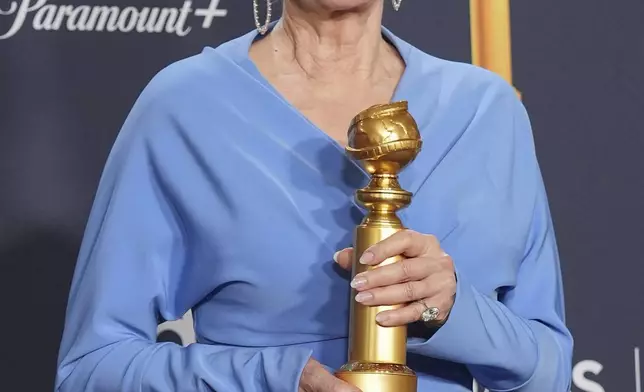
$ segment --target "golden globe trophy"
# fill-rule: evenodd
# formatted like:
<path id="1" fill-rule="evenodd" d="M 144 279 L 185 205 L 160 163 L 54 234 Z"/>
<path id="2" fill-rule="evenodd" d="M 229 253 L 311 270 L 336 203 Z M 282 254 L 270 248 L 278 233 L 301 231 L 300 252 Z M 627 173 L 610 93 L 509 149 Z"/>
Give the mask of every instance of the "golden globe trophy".
<path id="1" fill-rule="evenodd" d="M 357 262 L 366 249 L 404 228 L 396 212 L 410 204 L 412 197 L 411 193 L 401 189 L 398 180 L 398 173 L 417 156 L 422 144 L 416 122 L 408 111 L 407 101 L 374 106 L 356 115 L 349 128 L 347 152 L 355 159 L 360 161 L 371 177 L 370 184 L 356 192 L 356 200 L 369 211 L 361 224 L 356 227 L 354 237 L 354 257 L 352 269 L 352 277 L 371 268 Z M 398 308 L 403 305 L 370 307 L 357 303 L 354 299 L 356 291 L 352 289 L 349 332 L 349 361 L 335 373 L 337 377 L 359 388 L 364 392 L 417 392 L 417 376 L 406 364 L 407 327 L 382 327 L 375 322 L 376 316 L 381 311 Z M 381 266 L 401 261 L 402 256 L 395 256 L 383 262 Z"/>

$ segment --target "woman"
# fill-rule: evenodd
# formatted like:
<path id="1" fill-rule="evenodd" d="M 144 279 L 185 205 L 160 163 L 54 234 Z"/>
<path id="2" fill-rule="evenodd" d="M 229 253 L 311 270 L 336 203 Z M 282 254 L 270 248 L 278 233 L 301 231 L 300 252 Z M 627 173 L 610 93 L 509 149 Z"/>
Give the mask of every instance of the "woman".
<path id="1" fill-rule="evenodd" d="M 363 262 L 374 265 L 395 254 L 407 255 L 405 263 L 373 270 L 350 283 L 361 293 L 354 299 L 368 305 L 407 303 L 407 307 L 377 316 L 383 326 L 412 324 L 420 331 L 409 338 L 409 365 L 419 374 L 419 391 L 470 391 L 473 377 L 492 391 L 563 392 L 569 388 L 572 339 L 565 325 L 559 262 L 547 202 L 534 150 L 528 117 L 511 87 L 492 74 L 469 65 L 448 62 L 424 54 L 381 27 L 383 0 L 284 0 L 284 15 L 276 25 L 258 26 L 259 30 L 170 66 L 154 78 L 133 108 L 108 160 L 90 218 L 72 286 L 58 370 L 56 391 L 216 391 L 221 392 L 300 391 L 309 392 L 356 391 L 330 373 L 346 361 L 349 290 L 345 269 L 349 268 L 351 232 L 362 216 L 351 202 L 354 191 L 365 183 L 368 176 L 342 153 L 348 125 L 353 115 L 374 104 L 407 99 L 426 144 L 421 154 L 401 175 L 402 187 L 415 193 L 413 204 L 399 215 L 411 230 L 390 237 L 363 254 Z M 157 323 L 178 318 L 192 308 L 198 343 L 185 347 L 154 341 Z M 418 322 L 428 305 L 439 314 L 428 326 Z"/>

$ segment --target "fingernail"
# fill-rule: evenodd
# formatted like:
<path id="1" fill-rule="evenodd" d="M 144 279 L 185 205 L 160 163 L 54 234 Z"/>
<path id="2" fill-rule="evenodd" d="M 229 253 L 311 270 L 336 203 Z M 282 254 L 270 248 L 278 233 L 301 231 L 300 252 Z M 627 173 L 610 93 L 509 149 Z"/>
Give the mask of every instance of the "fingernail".
<path id="1" fill-rule="evenodd" d="M 365 277 L 358 275 L 352 280 L 351 285 L 352 288 L 357 289 L 362 287 L 366 285 L 367 281 L 367 280 Z"/>
<path id="2" fill-rule="evenodd" d="M 355 298 L 357 302 L 363 302 L 369 300 L 373 298 L 373 296 L 371 293 L 365 292 L 361 292 L 363 293 L 358 293 Z"/>
<path id="3" fill-rule="evenodd" d="M 379 324 L 380 323 L 386 322 L 389 318 L 390 317 L 386 314 L 380 313 L 378 315 L 377 313 L 376 320 Z"/>
<path id="4" fill-rule="evenodd" d="M 374 257 L 375 257 L 373 253 L 371 252 L 364 252 L 360 258 L 359 261 L 361 264 L 367 264 L 373 261 Z"/>
<path id="5" fill-rule="evenodd" d="M 339 255 L 341 251 L 338 251 L 334 253 L 333 258 L 334 262 L 337 263 L 338 263 L 338 255 Z"/>

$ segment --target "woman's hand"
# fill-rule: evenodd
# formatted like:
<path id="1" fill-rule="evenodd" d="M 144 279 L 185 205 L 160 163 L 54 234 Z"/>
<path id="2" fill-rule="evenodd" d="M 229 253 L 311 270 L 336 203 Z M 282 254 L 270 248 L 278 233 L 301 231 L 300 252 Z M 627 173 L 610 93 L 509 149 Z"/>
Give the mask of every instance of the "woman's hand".
<path id="1" fill-rule="evenodd" d="M 372 266 L 376 266 L 388 258 L 400 255 L 407 257 L 402 261 L 376 268 L 356 275 L 350 285 L 358 291 L 356 301 L 369 306 L 408 304 L 402 308 L 379 313 L 376 320 L 381 326 L 401 326 L 421 320 L 437 325 L 444 323 L 454 304 L 456 289 L 456 275 L 451 257 L 442 250 L 438 240 L 433 235 L 425 235 L 409 230 L 404 230 L 393 235 L 366 250 L 360 259 L 360 263 Z M 337 253 L 334 257 L 337 263 L 347 270 L 351 269 L 353 249 L 349 248 Z"/>
<path id="2" fill-rule="evenodd" d="M 301 378 L 298 392 L 361 392 L 359 389 L 337 378 L 326 370 L 320 363 L 313 359 L 310 358 L 304 369 Z"/>

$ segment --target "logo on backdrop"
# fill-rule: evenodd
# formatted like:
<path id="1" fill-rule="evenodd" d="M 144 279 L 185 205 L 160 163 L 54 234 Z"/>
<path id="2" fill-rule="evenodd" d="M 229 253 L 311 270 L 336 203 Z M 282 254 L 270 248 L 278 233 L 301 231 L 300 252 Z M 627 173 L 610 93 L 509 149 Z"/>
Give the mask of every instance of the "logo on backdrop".
<path id="1" fill-rule="evenodd" d="M 574 365 L 572 373 L 572 387 L 571 391 L 590 392 L 607 392 L 599 379 L 604 367 L 601 363 L 595 360 L 581 360 Z M 642 392 L 641 374 L 640 355 L 640 351 L 639 347 L 634 347 L 633 352 L 633 365 L 634 369 L 633 373 L 634 377 L 633 389 L 627 392 Z M 483 388 L 475 383 L 473 392 L 491 392 Z"/>
<path id="2" fill-rule="evenodd" d="M 48 4 L 48 0 L 21 0 L 11 1 L 8 10 L 0 8 L 0 20 L 11 18 L 8 31 L 0 31 L 0 40 L 11 38 L 17 34 L 24 28 L 31 28 L 37 31 L 107 32 L 133 33 L 160 33 L 176 35 L 182 37 L 188 35 L 192 29 L 190 22 L 196 19 L 201 22 L 201 28 L 206 29 L 210 28 L 215 18 L 227 17 L 228 10 L 220 8 L 220 0 L 211 0 L 207 8 L 196 8 L 191 0 L 185 0 L 180 8 L 164 7 L 150 7 L 87 5 L 66 5 Z"/>

